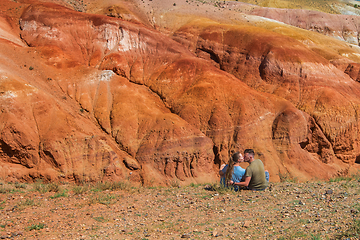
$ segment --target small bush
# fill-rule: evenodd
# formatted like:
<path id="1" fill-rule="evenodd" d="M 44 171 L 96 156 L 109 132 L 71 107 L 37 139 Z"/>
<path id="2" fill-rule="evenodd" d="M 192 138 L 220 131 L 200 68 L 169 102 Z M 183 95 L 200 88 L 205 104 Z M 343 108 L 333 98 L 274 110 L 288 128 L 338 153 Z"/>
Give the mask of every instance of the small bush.
<path id="1" fill-rule="evenodd" d="M 5 200 L 1 202 L 0 203 L 0 210 L 3 209 L 5 208 L 1 205 L 5 204 Z"/>
<path id="2" fill-rule="evenodd" d="M 175 180 L 171 180 L 169 183 L 170 186 L 174 188 L 179 188 L 180 187 L 180 183 L 176 178 Z"/>
<path id="3" fill-rule="evenodd" d="M 201 184 L 198 184 L 192 183 L 188 186 L 195 188 L 201 186 Z"/>
<path id="4" fill-rule="evenodd" d="M 215 189 L 216 192 L 221 195 L 224 194 L 233 193 L 235 192 L 233 187 L 232 186 L 228 187 L 222 186 L 224 185 L 218 185 L 220 186 L 216 186 Z"/>
<path id="5" fill-rule="evenodd" d="M 53 199 L 63 197 L 67 197 L 68 196 L 66 192 L 67 191 L 62 191 L 64 192 L 54 194 L 54 195 L 49 198 Z"/>
<path id="6" fill-rule="evenodd" d="M 13 190 L 11 189 L 10 188 L 3 185 L 1 185 L 0 188 L 0 193 L 4 194 L 7 193 L 11 192 Z"/>
<path id="7" fill-rule="evenodd" d="M 18 188 L 26 189 L 27 186 L 25 185 L 27 184 L 15 183 L 15 188 L 20 189 Z"/>
<path id="8" fill-rule="evenodd" d="M 34 206 L 35 204 L 34 200 L 32 199 L 27 199 L 23 202 L 21 202 L 22 205 L 29 206 Z"/>
<path id="9" fill-rule="evenodd" d="M 101 216 L 102 217 L 94 217 L 93 219 L 99 222 L 107 222 L 108 220 Z"/>
<path id="10" fill-rule="evenodd" d="M 29 232 L 30 231 L 35 230 L 40 230 L 44 228 L 45 226 L 46 228 L 46 225 L 42 223 L 38 223 L 40 224 L 34 224 L 28 227 Z"/>
<path id="11" fill-rule="evenodd" d="M 72 189 L 72 190 L 75 195 L 79 195 L 83 194 L 88 191 L 88 186 L 82 185 L 84 186 L 80 186 L 81 185 L 77 186 L 74 186 Z"/>
<path id="12" fill-rule="evenodd" d="M 48 184 L 48 188 L 49 192 L 60 192 L 61 188 L 60 190 L 60 187 L 58 183 L 53 183 L 55 182 Z"/>
<path id="13" fill-rule="evenodd" d="M 99 191 L 112 190 L 110 191 L 119 190 L 129 190 L 131 189 L 131 185 L 127 182 L 100 182 L 96 183 L 92 190 L 95 191 Z"/>
<path id="14" fill-rule="evenodd" d="M 95 197 L 91 197 L 89 201 L 89 205 L 99 203 L 101 204 L 108 205 L 112 204 L 116 202 L 116 196 L 114 195 L 107 194 L 105 195 L 98 195 L 100 196 L 96 195 Z"/>
<path id="15" fill-rule="evenodd" d="M 44 193 L 48 192 L 48 190 L 47 185 L 43 184 L 44 183 L 40 180 L 39 180 L 35 182 L 33 186 L 34 191 L 41 192 L 39 193 Z"/>
<path id="16" fill-rule="evenodd" d="M 314 240 L 321 240 L 321 235 L 319 234 L 313 235 L 315 234 L 311 234 L 311 238 L 309 239 Z"/>
<path id="17" fill-rule="evenodd" d="M 340 176 L 336 176 L 338 177 L 332 178 L 328 181 L 330 182 L 334 182 L 347 181 L 347 182 L 352 180 L 352 177 Z"/>
<path id="18" fill-rule="evenodd" d="M 204 189 L 208 191 L 212 191 L 217 192 L 217 193 L 223 195 L 221 194 L 235 193 L 235 192 L 232 186 L 228 187 L 222 186 L 224 185 L 214 184 L 206 184 L 204 187 Z"/>
<path id="19" fill-rule="evenodd" d="M 293 182 L 293 183 L 297 182 L 297 179 L 293 177 L 288 173 L 283 173 L 279 172 L 278 175 L 280 179 L 280 182 Z"/>
<path id="20" fill-rule="evenodd" d="M 36 205 L 33 199 L 26 199 L 25 201 L 21 201 L 18 205 L 18 208 L 20 211 L 26 208 L 27 207 L 31 206 L 35 206 Z"/>
<path id="21" fill-rule="evenodd" d="M 37 191 L 41 193 L 52 192 L 58 192 L 60 191 L 60 187 L 57 183 L 53 183 L 45 184 L 40 180 L 35 183 L 34 183 L 33 187 L 35 191 Z"/>

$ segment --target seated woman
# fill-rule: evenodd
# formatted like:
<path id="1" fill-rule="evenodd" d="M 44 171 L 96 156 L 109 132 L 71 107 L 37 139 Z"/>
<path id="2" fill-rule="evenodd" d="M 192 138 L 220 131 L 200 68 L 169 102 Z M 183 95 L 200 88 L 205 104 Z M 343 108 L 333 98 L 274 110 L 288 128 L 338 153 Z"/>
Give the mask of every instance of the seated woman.
<path id="1" fill-rule="evenodd" d="M 240 165 L 240 163 L 244 161 L 244 159 L 241 153 L 237 152 L 235 153 L 234 153 L 230 159 L 228 164 L 227 165 L 223 164 L 220 169 L 219 173 L 221 177 L 221 178 L 220 182 L 222 186 L 227 187 L 229 186 L 228 183 L 230 181 L 236 182 L 240 182 L 242 179 L 245 173 L 245 169 L 243 169 Z M 235 191 L 239 190 L 239 186 L 234 186 Z"/>

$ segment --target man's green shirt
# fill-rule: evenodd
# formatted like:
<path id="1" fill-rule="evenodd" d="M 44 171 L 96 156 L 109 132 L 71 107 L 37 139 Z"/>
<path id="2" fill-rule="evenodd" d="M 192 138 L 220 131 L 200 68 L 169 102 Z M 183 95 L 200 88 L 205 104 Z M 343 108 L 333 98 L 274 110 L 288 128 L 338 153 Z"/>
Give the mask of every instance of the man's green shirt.
<path id="1" fill-rule="evenodd" d="M 259 159 L 255 159 L 254 161 L 250 163 L 250 165 L 246 168 L 245 177 L 251 177 L 250 184 L 249 182 L 248 189 L 261 190 L 267 188 L 268 184 L 267 180 L 266 182 L 264 166 L 261 160 Z"/>

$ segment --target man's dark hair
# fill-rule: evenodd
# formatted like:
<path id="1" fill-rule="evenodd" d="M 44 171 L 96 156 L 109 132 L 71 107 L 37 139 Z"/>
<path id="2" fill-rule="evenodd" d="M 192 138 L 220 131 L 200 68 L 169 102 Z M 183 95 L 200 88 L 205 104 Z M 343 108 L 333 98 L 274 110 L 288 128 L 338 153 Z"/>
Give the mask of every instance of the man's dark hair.
<path id="1" fill-rule="evenodd" d="M 250 155 L 255 156 L 255 153 L 253 149 L 245 149 L 244 152 L 244 154 L 248 153 Z"/>

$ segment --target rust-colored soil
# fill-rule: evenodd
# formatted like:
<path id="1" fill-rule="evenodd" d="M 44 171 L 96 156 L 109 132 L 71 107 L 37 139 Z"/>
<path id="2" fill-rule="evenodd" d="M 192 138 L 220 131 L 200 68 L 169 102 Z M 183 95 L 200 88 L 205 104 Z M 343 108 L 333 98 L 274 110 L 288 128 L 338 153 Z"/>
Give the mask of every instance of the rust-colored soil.
<path id="1" fill-rule="evenodd" d="M 39 184 L 35 185 L 19 184 L 0 184 L 0 239 L 145 239 L 310 239 L 358 239 L 360 232 L 359 216 L 360 212 L 359 198 L 360 192 L 358 179 L 329 182 L 299 183 L 287 182 L 271 184 L 269 189 L 261 192 L 243 190 L 239 192 L 226 191 L 206 185 L 194 185 L 180 188 L 176 187 L 162 188 L 132 188 L 122 185 L 125 190 L 101 190 L 100 185 L 87 188 L 83 186 Z M 51 189 L 58 192 L 46 192 Z"/>

